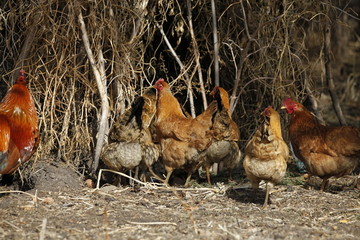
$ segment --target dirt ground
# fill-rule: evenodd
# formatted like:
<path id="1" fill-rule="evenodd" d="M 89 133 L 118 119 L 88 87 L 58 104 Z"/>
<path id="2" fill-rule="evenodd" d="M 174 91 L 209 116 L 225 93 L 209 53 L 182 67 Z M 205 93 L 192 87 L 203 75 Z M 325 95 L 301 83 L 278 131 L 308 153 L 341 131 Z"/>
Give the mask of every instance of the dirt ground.
<path id="1" fill-rule="evenodd" d="M 213 185 L 199 184 L 194 181 L 192 188 L 173 187 L 169 188 L 152 184 L 116 187 L 106 184 L 99 189 L 85 187 L 83 179 L 70 168 L 65 166 L 52 164 L 42 164 L 40 168 L 34 172 L 32 189 L 27 191 L 16 191 L 14 184 L 7 186 L 0 186 L 0 239 L 199 239 L 360 239 L 360 191 L 354 188 L 356 176 L 332 181 L 329 192 L 322 192 L 318 190 L 320 179 L 312 178 L 305 185 L 301 176 L 287 176 L 282 183 L 275 188 L 270 196 L 271 204 L 263 210 L 264 191 L 255 192 L 250 189 L 247 181 L 239 173 L 235 183 L 222 182 L 218 177 Z"/>

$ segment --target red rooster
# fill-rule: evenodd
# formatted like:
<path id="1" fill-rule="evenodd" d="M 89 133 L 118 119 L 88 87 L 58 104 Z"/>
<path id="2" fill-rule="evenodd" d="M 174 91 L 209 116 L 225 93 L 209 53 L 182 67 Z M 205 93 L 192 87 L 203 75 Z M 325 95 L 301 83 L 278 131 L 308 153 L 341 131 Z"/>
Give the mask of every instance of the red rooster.
<path id="1" fill-rule="evenodd" d="M 312 175 L 320 176 L 323 180 L 321 187 L 321 191 L 325 190 L 328 184 L 328 179 L 333 176 L 340 177 L 350 173 L 357 167 L 360 157 L 360 129 L 349 126 L 343 126 L 331 127 L 320 124 L 317 119 L 301 104 L 288 98 L 284 102 L 282 108 L 286 110 L 291 116 L 289 127 L 289 137 L 294 150 L 295 155 L 306 165 L 308 172 Z"/>
<path id="2" fill-rule="evenodd" d="M 6 117 L 2 115 L 0 115 L 0 174 L 12 173 L 20 164 L 21 163 L 19 150 L 18 149 L 10 138 L 10 128 L 9 123 Z"/>
<path id="3" fill-rule="evenodd" d="M 24 70 L 20 70 L 20 75 L 13 86 L 10 88 L 0 104 L 0 139 L 2 140 L 0 144 L 0 174 L 10 174 L 19 167 L 21 163 L 27 162 L 36 150 L 39 143 L 38 129 L 37 124 L 38 119 L 34 102 L 32 97 L 26 85 L 26 79 L 24 75 Z"/>

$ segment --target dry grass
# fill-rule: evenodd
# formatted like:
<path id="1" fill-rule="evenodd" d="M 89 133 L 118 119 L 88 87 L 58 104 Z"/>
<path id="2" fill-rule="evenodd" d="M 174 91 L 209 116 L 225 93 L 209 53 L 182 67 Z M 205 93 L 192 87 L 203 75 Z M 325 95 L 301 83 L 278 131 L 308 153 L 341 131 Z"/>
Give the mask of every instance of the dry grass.
<path id="1" fill-rule="evenodd" d="M 98 68 L 103 64 L 103 83 L 106 87 L 110 106 L 109 124 L 129 106 L 137 95 L 141 93 L 160 76 L 174 83 L 174 92 L 183 92 L 181 100 L 189 110 L 184 73 L 189 76 L 194 93 L 196 113 L 202 112 L 202 106 L 198 68 L 198 53 L 205 85 L 204 91 L 209 92 L 214 86 L 212 20 L 210 1 L 192 1 L 192 17 L 194 34 L 197 44 L 193 44 L 188 22 L 186 1 L 170 0 L 160 1 L 117 1 L 111 0 L 89 1 L 17 1 L 11 0 L 0 3 L 0 53 L 2 57 L 0 64 L 1 86 L 9 86 L 20 67 L 25 69 L 30 82 L 29 86 L 35 99 L 40 119 L 41 143 L 35 159 L 54 159 L 63 161 L 86 173 L 92 163 L 101 110 L 101 103 L 97 85 L 82 41 L 78 13 L 82 12 Z M 278 109 L 284 97 L 291 96 L 303 101 L 308 96 L 318 97 L 324 87 L 322 64 L 322 31 L 325 17 L 329 17 L 337 27 L 342 19 L 339 9 L 331 8 L 328 13 L 325 6 L 332 1 L 236 1 L 224 0 L 216 3 L 219 45 L 220 84 L 232 93 L 233 114 L 240 127 L 243 145 L 258 126 L 258 113 L 269 104 Z M 180 69 L 155 23 L 161 26 L 184 67 Z M 339 8 L 343 8 L 344 0 L 332 3 Z M 353 42 L 353 49 L 358 49 L 358 40 Z M 352 73 L 355 79 L 359 79 L 358 73 Z M 345 29 L 356 29 L 351 24 Z M 347 36 L 353 36 L 354 32 L 347 32 Z M 101 58 L 99 52 L 103 52 L 104 62 Z"/>

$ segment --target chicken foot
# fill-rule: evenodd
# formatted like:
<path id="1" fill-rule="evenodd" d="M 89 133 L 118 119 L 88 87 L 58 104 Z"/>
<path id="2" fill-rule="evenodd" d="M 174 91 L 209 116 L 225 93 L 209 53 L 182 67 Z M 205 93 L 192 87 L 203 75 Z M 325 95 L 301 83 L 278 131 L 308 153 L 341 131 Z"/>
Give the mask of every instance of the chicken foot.
<path id="1" fill-rule="evenodd" d="M 233 176 L 233 169 L 228 169 L 228 175 L 229 173 L 228 178 L 228 182 L 235 182 L 237 181 L 234 181 Z"/>
<path id="2" fill-rule="evenodd" d="M 167 184 L 166 181 L 167 180 L 164 180 L 154 172 L 151 166 L 148 167 L 149 172 L 153 175 L 153 177 L 162 182 L 166 184 Z"/>
<path id="3" fill-rule="evenodd" d="M 211 185 L 211 180 L 210 171 L 210 167 L 209 166 L 205 166 L 206 173 L 207 179 L 208 184 Z"/>
<path id="4" fill-rule="evenodd" d="M 189 185 L 192 174 L 192 172 L 189 172 L 186 179 L 184 186 L 184 187 L 188 187 Z"/>
<path id="5" fill-rule="evenodd" d="M 168 186 L 169 186 L 169 180 L 171 176 L 173 171 L 175 170 L 173 169 L 171 169 L 171 168 L 167 170 L 167 175 L 164 183 Z"/>
<path id="6" fill-rule="evenodd" d="M 270 186 L 268 182 L 266 184 L 266 193 L 265 200 L 263 206 L 263 208 L 266 208 L 268 205 L 269 196 Z"/>
<path id="7" fill-rule="evenodd" d="M 329 177 L 324 177 L 321 185 L 320 190 L 321 191 L 323 192 L 324 191 L 328 188 L 329 184 Z"/>

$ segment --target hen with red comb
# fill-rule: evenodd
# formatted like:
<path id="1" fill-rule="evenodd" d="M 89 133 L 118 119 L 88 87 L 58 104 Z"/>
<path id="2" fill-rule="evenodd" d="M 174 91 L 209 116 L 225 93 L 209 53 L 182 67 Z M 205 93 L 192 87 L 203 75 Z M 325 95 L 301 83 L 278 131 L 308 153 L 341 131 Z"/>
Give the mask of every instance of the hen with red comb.
<path id="1" fill-rule="evenodd" d="M 310 174 L 318 176 L 323 179 L 320 190 L 326 190 L 329 177 L 340 177 L 351 173 L 356 167 L 360 159 L 360 129 L 352 126 L 327 126 L 323 125 L 317 121 L 316 117 L 301 104 L 289 98 L 287 98 L 283 103 L 282 109 L 285 109 L 290 116 L 290 121 L 288 129 L 290 140 L 294 150 L 295 155 L 304 163 L 307 169 Z"/>

